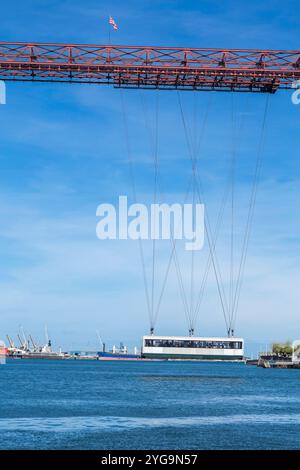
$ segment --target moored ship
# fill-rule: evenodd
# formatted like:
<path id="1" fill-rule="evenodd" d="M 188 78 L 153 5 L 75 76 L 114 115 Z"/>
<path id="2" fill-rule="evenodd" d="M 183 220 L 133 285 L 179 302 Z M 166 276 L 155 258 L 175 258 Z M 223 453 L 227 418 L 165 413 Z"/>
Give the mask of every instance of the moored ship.
<path id="1" fill-rule="evenodd" d="M 48 336 L 47 327 L 45 327 L 46 343 L 42 345 L 37 344 L 33 339 L 31 335 L 27 337 L 24 332 L 23 328 L 20 329 L 20 333 L 17 335 L 20 345 L 17 347 L 11 337 L 7 334 L 9 345 L 6 351 L 6 356 L 15 359 L 64 359 L 66 355 L 60 351 L 58 352 L 52 350 L 52 345 L 51 341 Z"/>
<path id="2" fill-rule="evenodd" d="M 115 345 L 112 349 L 111 351 L 105 351 L 105 344 L 103 344 L 103 348 L 102 352 L 98 352 L 97 355 L 99 360 L 137 360 L 141 359 L 141 355 L 137 352 L 136 347 L 134 353 L 129 353 L 127 347 L 123 345 L 122 341 L 118 349 Z"/>

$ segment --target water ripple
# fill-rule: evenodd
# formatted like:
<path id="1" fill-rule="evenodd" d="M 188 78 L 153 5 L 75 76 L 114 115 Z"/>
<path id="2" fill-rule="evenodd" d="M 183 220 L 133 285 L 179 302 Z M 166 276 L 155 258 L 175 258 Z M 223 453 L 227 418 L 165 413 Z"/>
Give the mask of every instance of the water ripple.
<path id="1" fill-rule="evenodd" d="M 25 431 L 48 432 L 52 431 L 68 433 L 68 432 L 95 431 L 104 430 L 119 431 L 137 428 L 184 427 L 192 427 L 222 425 L 241 425 L 245 424 L 250 425 L 257 425 L 261 424 L 268 425 L 300 425 L 300 414 L 235 414 L 237 415 L 215 416 L 203 416 L 167 418 L 123 417 L 109 416 L 111 417 L 93 416 L 67 417 L 47 418 L 5 418 L 0 419 L 0 431 Z"/>

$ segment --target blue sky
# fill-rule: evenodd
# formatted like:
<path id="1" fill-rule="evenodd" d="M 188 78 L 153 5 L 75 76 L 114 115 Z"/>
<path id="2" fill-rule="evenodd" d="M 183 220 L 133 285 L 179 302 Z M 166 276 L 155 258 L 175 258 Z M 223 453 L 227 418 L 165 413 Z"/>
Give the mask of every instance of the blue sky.
<path id="1" fill-rule="evenodd" d="M 86 85 L 7 83 L 7 106 L 0 106 L 0 316 L 0 336 L 15 335 L 20 324 L 37 337 L 41 337 L 46 322 L 56 345 L 65 348 L 97 346 L 95 330 L 99 329 L 109 345 L 122 339 L 130 345 L 138 344 L 140 336 L 149 329 L 137 243 L 98 241 L 95 235 L 97 204 L 116 201 L 119 194 L 131 194 L 120 91 L 104 86 Z M 42 2 L 23 0 L 2 4 L 1 40 L 79 43 L 106 43 L 108 38 L 107 16 L 112 14 L 120 29 L 112 37 L 115 44 L 287 49 L 298 49 L 300 4 L 295 1 L 197 1 L 47 1 Z M 300 335 L 299 296 L 299 150 L 300 106 L 292 105 L 289 91 L 282 91 L 270 97 L 263 168 L 237 324 L 237 333 L 249 340 L 249 352 L 272 340 L 293 339 Z M 203 135 L 199 164 L 205 188 L 207 209 L 214 220 L 226 179 L 232 143 L 231 113 L 233 105 L 237 110 L 236 119 L 243 124 L 240 139 L 237 168 L 237 188 L 236 259 L 238 259 L 262 117 L 266 95 L 209 94 L 189 92 L 180 95 L 191 130 L 200 129 L 205 112 L 209 108 L 208 120 Z M 191 169 L 179 110 L 178 93 L 170 91 L 159 92 L 159 169 L 164 197 L 170 201 L 182 201 Z M 153 167 L 145 119 L 152 130 L 157 92 L 123 91 L 140 202 L 151 201 L 153 190 Z M 182 334 L 187 331 L 175 273 L 173 269 L 166 289 L 156 330 L 163 334 Z M 224 335 L 225 329 L 214 277 L 210 275 L 196 331 L 204 335 Z M 228 278 L 228 221 L 225 222 L 218 245 L 218 256 L 225 283 Z M 159 248 L 157 271 L 157 292 L 162 281 L 170 247 L 163 243 Z M 187 291 L 190 277 L 190 260 L 183 251 L 180 258 Z M 200 284 L 208 246 L 197 257 L 196 283 Z M 145 246 L 148 276 L 151 262 L 149 246 Z"/>

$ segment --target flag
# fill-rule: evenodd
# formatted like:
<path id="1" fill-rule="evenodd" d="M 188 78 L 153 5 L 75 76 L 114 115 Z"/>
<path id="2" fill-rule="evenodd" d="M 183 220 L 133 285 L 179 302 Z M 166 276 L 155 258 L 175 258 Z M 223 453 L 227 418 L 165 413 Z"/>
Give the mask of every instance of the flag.
<path id="1" fill-rule="evenodd" d="M 116 23 L 112 17 L 110 15 L 109 20 L 109 24 L 112 25 L 113 29 L 116 30 L 118 29 L 118 27 Z"/>

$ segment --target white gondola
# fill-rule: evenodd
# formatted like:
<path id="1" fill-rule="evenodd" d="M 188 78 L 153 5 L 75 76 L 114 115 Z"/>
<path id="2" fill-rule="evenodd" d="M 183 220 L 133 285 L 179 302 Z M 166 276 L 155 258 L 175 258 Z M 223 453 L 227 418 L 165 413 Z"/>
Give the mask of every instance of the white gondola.
<path id="1" fill-rule="evenodd" d="M 150 335 L 142 337 L 142 356 L 146 358 L 192 360 L 239 361 L 243 361 L 244 357 L 244 342 L 243 338 L 237 337 L 206 337 L 184 336 L 162 336 Z"/>

